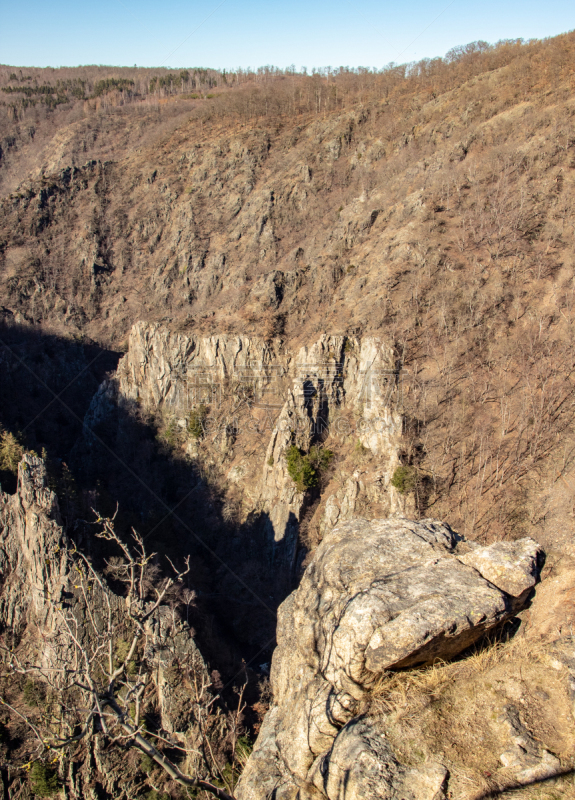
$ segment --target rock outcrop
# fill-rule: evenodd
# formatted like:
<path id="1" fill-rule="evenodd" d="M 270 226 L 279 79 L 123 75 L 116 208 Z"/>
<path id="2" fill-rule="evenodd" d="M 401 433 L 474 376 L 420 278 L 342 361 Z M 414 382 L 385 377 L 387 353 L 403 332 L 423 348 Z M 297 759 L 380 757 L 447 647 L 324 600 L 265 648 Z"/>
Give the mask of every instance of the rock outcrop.
<path id="1" fill-rule="evenodd" d="M 366 797 L 429 800 L 440 798 L 448 771 L 439 763 L 428 763 L 420 769 L 406 769 L 397 760 L 390 745 L 362 714 L 365 702 L 387 671 L 427 665 L 456 656 L 489 631 L 513 615 L 536 583 L 543 554 L 531 539 L 484 548 L 463 541 L 447 525 L 429 520 L 414 522 L 403 518 L 374 521 L 354 519 L 335 527 L 322 541 L 297 590 L 281 605 L 278 622 L 278 644 L 272 663 L 273 704 L 242 779 L 239 797 L 243 800 L 264 800 L 270 787 L 277 789 L 275 797 L 361 800 Z"/>
<path id="2" fill-rule="evenodd" d="M 19 464 L 17 493 L 13 495 L 3 493 L 0 486 L 0 573 L 2 577 L 2 589 L 0 595 L 0 624 L 17 643 L 29 624 L 36 624 L 46 629 L 53 628 L 54 622 L 52 612 L 53 604 L 60 601 L 68 580 L 67 538 L 61 526 L 57 496 L 47 487 L 46 470 L 42 459 L 27 453 Z"/>
<path id="3" fill-rule="evenodd" d="M 231 485 L 240 493 L 243 518 L 255 511 L 266 516 L 275 567 L 288 573 L 295 563 L 299 524 L 312 503 L 313 521 L 320 533 L 355 514 L 365 503 L 376 503 L 380 515 L 407 513 L 413 509 L 413 499 L 398 492 L 390 482 L 399 460 L 402 429 L 400 378 L 392 346 L 380 339 L 322 335 L 317 341 L 291 352 L 278 341 L 268 342 L 250 336 L 224 336 L 200 337 L 174 333 L 158 324 L 137 323 L 131 330 L 128 352 L 121 360 L 115 376 L 101 386 L 86 417 L 85 440 L 90 441 L 90 431 L 114 414 L 114 407 L 139 407 L 173 420 L 179 429 L 185 431 L 194 409 L 207 408 L 201 455 L 219 471 L 221 483 Z M 299 489 L 288 473 L 285 452 L 294 444 L 303 452 L 318 444 L 334 450 L 341 465 L 337 478 L 322 485 L 321 499 Z M 197 458 L 201 444 L 189 435 L 186 448 L 187 457 Z M 352 462 L 358 449 L 371 464 L 371 473 Z"/>

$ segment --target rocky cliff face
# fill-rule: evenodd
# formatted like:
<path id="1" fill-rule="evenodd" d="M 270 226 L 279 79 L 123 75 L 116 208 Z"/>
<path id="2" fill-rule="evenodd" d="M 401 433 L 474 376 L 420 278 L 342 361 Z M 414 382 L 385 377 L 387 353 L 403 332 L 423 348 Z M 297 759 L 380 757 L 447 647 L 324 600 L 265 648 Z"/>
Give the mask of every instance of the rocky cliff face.
<path id="1" fill-rule="evenodd" d="M 8 637 L 13 637 L 17 644 L 30 628 L 37 626 L 49 635 L 54 633 L 54 620 L 52 612 L 55 603 L 60 602 L 69 581 L 69 566 L 67 556 L 67 538 L 61 526 L 57 496 L 47 487 L 45 466 L 41 459 L 27 453 L 19 466 L 17 492 L 13 496 L 0 492 L 0 569 L 2 576 L 2 589 L 0 597 L 0 624 Z"/>
<path id="2" fill-rule="evenodd" d="M 298 530 L 304 516 L 317 537 L 336 523 L 372 506 L 381 514 L 403 513 L 413 508 L 412 501 L 391 486 L 391 479 L 400 459 L 402 440 L 401 385 L 392 348 L 383 339 L 327 336 L 293 351 L 276 341 L 268 342 L 245 336 L 196 337 L 173 333 L 160 326 L 137 323 L 130 334 L 128 352 L 120 362 L 114 379 L 101 387 L 86 418 L 86 434 L 116 406 L 145 408 L 160 414 L 184 433 L 202 408 L 202 431 L 185 437 L 183 447 L 190 458 L 204 458 L 216 467 L 224 484 L 239 492 L 242 518 L 256 511 L 266 515 L 270 541 L 274 543 L 276 563 L 292 568 L 298 552 Z M 337 469 L 328 468 L 320 487 L 299 488 L 287 468 L 286 453 L 294 445 L 306 454 L 314 444 L 332 452 Z"/>
<path id="3" fill-rule="evenodd" d="M 462 540 L 448 526 L 432 521 L 411 522 L 405 519 L 374 521 L 355 519 L 335 527 L 322 541 L 297 590 L 281 605 L 278 623 L 278 644 L 272 663 L 273 702 L 237 792 L 240 800 L 263 800 L 268 797 L 300 799 L 362 800 L 366 798 L 428 800 L 450 797 L 478 797 L 464 782 L 470 779 L 470 755 L 459 775 L 449 772 L 454 760 L 447 747 L 453 733 L 438 742 L 413 731 L 409 745 L 398 751 L 391 703 L 383 712 L 372 699 L 382 694 L 389 671 L 408 670 L 453 658 L 524 606 L 538 579 L 543 556 L 538 545 L 529 539 L 482 548 Z M 510 702 L 516 688 L 500 679 L 496 697 L 486 697 L 492 706 L 489 723 L 500 750 L 499 776 L 521 782 L 561 774 L 561 760 L 545 747 L 558 748 L 549 732 L 537 743 L 534 697 L 529 694 L 546 684 L 549 704 L 559 708 L 569 690 L 568 647 L 552 667 L 553 646 L 549 646 L 547 666 L 534 676 L 532 659 L 526 659 L 528 697 L 519 713 Z M 450 724 L 458 728 L 466 712 L 464 700 L 449 712 Z M 566 738 L 572 741 L 575 730 L 573 716 L 567 712 Z M 521 669 L 521 655 L 508 671 Z M 434 715 L 427 702 L 428 717 Z M 426 751 L 414 759 L 413 752 Z"/>

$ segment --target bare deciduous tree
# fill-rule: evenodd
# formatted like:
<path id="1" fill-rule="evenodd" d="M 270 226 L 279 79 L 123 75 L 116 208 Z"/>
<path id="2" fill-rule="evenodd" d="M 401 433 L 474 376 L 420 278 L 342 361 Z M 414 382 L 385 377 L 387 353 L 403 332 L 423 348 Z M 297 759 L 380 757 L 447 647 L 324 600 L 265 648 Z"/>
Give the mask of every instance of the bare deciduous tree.
<path id="1" fill-rule="evenodd" d="M 153 732 L 146 728 L 144 714 L 152 689 L 152 671 L 151 654 L 158 645 L 158 632 L 161 628 L 161 616 L 181 581 L 190 571 L 189 558 L 181 571 L 170 562 L 172 577 L 158 577 L 158 571 L 152 562 L 155 554 L 148 554 L 141 536 L 132 530 L 133 544 L 127 545 L 115 530 L 114 518 L 101 518 L 98 514 L 99 536 L 119 548 L 121 555 L 108 560 L 106 572 L 124 586 L 124 597 L 115 597 L 88 557 L 75 548 L 69 550 L 75 601 L 53 603 L 59 633 L 52 647 L 55 658 L 41 659 L 41 663 L 31 664 L 13 649 L 2 645 L 9 673 L 22 675 L 43 685 L 52 702 L 46 703 L 33 715 L 2 698 L 0 702 L 26 725 L 37 744 L 33 759 L 40 761 L 52 760 L 54 751 L 64 751 L 73 759 L 79 742 L 103 737 L 107 743 L 136 748 L 164 771 L 171 780 L 183 786 L 207 791 L 221 800 L 233 800 L 232 796 L 209 780 L 184 773 L 162 750 L 163 745 L 177 749 L 184 756 L 195 755 L 185 742 L 162 730 Z M 206 691 L 209 679 L 205 677 L 200 688 L 196 685 L 195 701 L 202 706 L 200 716 L 205 718 L 216 698 Z M 215 764 L 208 740 L 207 747 Z"/>

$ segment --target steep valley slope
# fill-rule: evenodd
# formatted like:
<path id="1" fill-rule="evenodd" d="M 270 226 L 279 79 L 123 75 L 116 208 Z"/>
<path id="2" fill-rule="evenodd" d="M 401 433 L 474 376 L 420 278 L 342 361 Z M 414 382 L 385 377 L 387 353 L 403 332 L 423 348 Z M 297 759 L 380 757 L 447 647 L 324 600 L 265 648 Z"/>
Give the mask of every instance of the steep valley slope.
<path id="1" fill-rule="evenodd" d="M 42 571 L 43 547 L 80 548 L 104 571 L 111 554 L 91 536 L 90 515 L 114 516 L 123 537 L 136 528 L 165 565 L 192 556 L 192 577 L 169 607 L 179 639 L 187 639 L 217 712 L 210 753 L 194 762 L 243 800 L 378 797 L 420 800 L 573 796 L 573 639 L 575 576 L 575 386 L 575 34 L 539 42 L 473 43 L 438 59 L 379 72 L 222 76 L 214 70 L 181 77 L 178 92 L 157 89 L 159 78 L 120 70 L 21 74 L 0 67 L 0 280 L 0 509 L 3 635 L 13 627 L 26 658 L 55 628 L 45 590 L 75 591 L 64 566 L 55 580 Z M 126 765 L 98 748 L 84 751 L 79 772 L 59 773 L 67 797 L 181 797 L 179 788 L 132 755 Z M 208 747 L 194 710 L 181 724 L 175 707 L 163 708 L 170 691 L 195 679 L 180 666 L 190 654 L 164 662 L 150 686 L 148 729 Z M 24 733 L 0 716 L 1 777 L 6 796 L 30 797 L 26 775 L 15 762 L 33 758 Z M 355 603 L 355 567 L 365 558 L 370 587 L 357 583 L 367 610 L 340 654 L 329 649 L 333 610 Z M 376 637 L 410 637 L 414 618 L 424 620 L 404 656 L 357 673 Z M 428 609 L 464 603 L 469 585 L 488 603 L 437 621 Z M 415 569 L 449 576 L 393 588 L 396 574 Z M 377 614 L 396 627 L 362 636 L 364 620 Z M 27 102 L 52 80 L 54 100 L 41 108 Z M 401 596 L 402 606 L 378 605 L 380 585 Z M 2 683 L 2 692 L 14 704 L 26 685 Z M 236 781 L 258 732 L 259 738 L 238 789 Z M 18 610 L 17 596 L 29 594 L 35 604 Z M 112 597 L 121 591 L 107 572 Z M 509 587 L 519 569 L 520 590 Z"/>
<path id="2" fill-rule="evenodd" d="M 418 65 L 408 77 L 382 86 L 365 78 L 365 102 L 327 112 L 243 118 L 231 110 L 179 120 L 174 130 L 157 129 L 157 139 L 136 149 L 118 143 L 118 160 L 81 162 L 91 150 L 58 150 L 61 136 L 49 141 L 17 189 L 2 199 L 0 296 L 4 318 L 68 337 L 86 336 L 108 350 L 126 349 L 129 330 L 137 320 L 161 322 L 170 330 L 196 334 L 244 334 L 296 343 L 313 342 L 321 335 L 380 335 L 394 347 L 403 371 L 406 418 L 405 458 L 433 483 L 428 495 L 438 516 L 448 517 L 467 534 L 486 536 L 528 531 L 530 524 L 550 525 L 561 504 L 554 489 L 559 474 L 570 484 L 570 433 L 573 216 L 573 37 L 568 35 L 541 43 L 506 44 L 487 52 L 463 51 L 453 63 Z M 101 109 L 85 119 L 95 125 L 107 113 Z"/>

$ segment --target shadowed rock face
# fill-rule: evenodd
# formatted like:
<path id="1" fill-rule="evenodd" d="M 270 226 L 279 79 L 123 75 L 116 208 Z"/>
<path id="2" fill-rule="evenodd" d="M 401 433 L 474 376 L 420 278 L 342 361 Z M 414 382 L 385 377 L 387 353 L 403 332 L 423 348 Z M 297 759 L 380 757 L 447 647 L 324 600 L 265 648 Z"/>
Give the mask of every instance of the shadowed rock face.
<path id="1" fill-rule="evenodd" d="M 418 522 L 402 519 L 368 521 L 356 518 L 334 528 L 324 539 L 304 575 L 300 587 L 280 606 L 277 647 L 272 666 L 274 704 L 243 777 L 239 794 L 241 800 L 253 800 L 267 796 L 257 787 L 273 782 L 292 784 L 303 792 L 299 797 L 313 797 L 315 792 L 329 798 L 396 797 L 439 798 L 446 771 L 439 765 L 427 764 L 424 770 L 407 772 L 397 764 L 389 746 L 372 735 L 369 724 L 357 716 L 362 702 L 384 671 L 424 665 L 456 656 L 489 630 L 514 614 L 537 580 L 541 554 L 538 544 L 528 539 L 484 549 L 464 541 L 445 524 L 429 520 Z"/>

